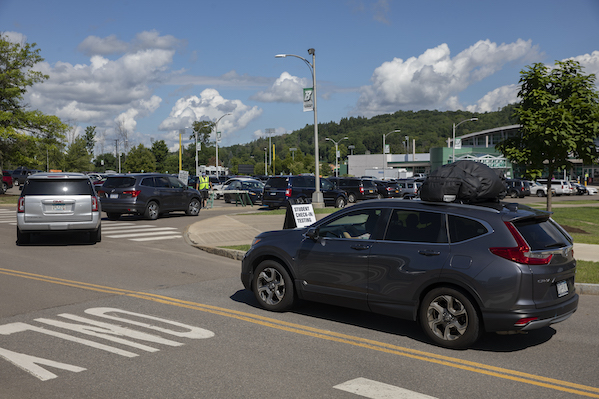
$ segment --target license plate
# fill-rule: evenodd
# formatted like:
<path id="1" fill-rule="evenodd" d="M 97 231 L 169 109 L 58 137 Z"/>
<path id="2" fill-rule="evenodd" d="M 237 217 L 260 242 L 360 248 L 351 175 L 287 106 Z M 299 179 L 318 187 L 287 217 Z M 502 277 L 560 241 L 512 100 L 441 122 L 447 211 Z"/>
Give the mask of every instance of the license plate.
<path id="1" fill-rule="evenodd" d="M 568 294 L 568 287 L 566 281 L 561 281 L 557 283 L 557 292 L 559 298 Z"/>
<path id="2" fill-rule="evenodd" d="M 111 199 L 118 199 L 118 194 L 110 194 L 109 197 Z"/>
<path id="3" fill-rule="evenodd" d="M 66 211 L 66 205 L 64 204 L 53 204 L 52 206 L 52 210 L 55 211 Z"/>
<path id="4" fill-rule="evenodd" d="M 273 192 L 271 192 L 270 195 L 273 196 L 277 195 L 277 193 Z"/>

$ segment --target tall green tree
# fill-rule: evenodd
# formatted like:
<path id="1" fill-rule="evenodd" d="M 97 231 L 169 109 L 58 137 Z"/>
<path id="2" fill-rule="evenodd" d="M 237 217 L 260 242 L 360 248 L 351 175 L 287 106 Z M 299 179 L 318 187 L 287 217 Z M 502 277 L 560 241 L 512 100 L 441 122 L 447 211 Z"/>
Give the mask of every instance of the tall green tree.
<path id="1" fill-rule="evenodd" d="M 24 102 L 24 96 L 29 87 L 46 80 L 50 77 L 32 69 L 37 64 L 43 61 L 35 44 L 10 42 L 5 34 L 0 33 L 0 165 L 6 161 L 16 164 L 39 167 L 36 157 L 42 158 L 40 153 L 28 151 L 21 151 L 24 147 L 23 142 L 36 142 L 43 141 L 44 146 L 26 146 L 30 150 L 34 148 L 52 151 L 57 150 L 62 146 L 68 126 L 62 122 L 56 116 L 46 115 L 36 110 L 28 110 L 29 105 Z"/>
<path id="2" fill-rule="evenodd" d="M 88 153 L 86 146 L 85 138 L 78 136 L 69 147 L 65 156 L 64 161 L 64 170 L 70 172 L 83 172 L 88 171 L 92 169 L 91 158 L 92 160 L 92 155 Z"/>
<path id="3" fill-rule="evenodd" d="M 141 144 L 130 150 L 124 163 L 123 167 L 125 171 L 130 172 L 154 172 L 156 169 L 156 161 L 152 151 Z"/>
<path id="4" fill-rule="evenodd" d="M 169 153 L 168 147 L 163 139 L 158 141 L 153 141 L 151 151 L 155 158 L 156 166 L 156 171 L 163 173 L 168 169 L 165 163 Z"/>
<path id="5" fill-rule="evenodd" d="M 530 177 L 539 177 L 545 168 L 548 173 L 547 210 L 551 211 L 552 199 L 550 185 L 554 172 L 571 166 L 571 157 L 582 159 L 587 165 L 596 162 L 598 153 L 594 140 L 599 134 L 599 96 L 595 87 L 595 74 L 583 75 L 582 66 L 576 61 L 556 61 L 555 68 L 550 68 L 541 63 L 537 63 L 520 72 L 520 89 L 518 95 L 520 101 L 514 112 L 521 127 L 520 135 L 503 141 L 496 146 L 509 160 L 523 166 Z"/>
<path id="6" fill-rule="evenodd" d="M 87 148 L 89 154 L 93 155 L 96 142 L 95 143 L 96 130 L 96 126 L 89 126 L 85 129 L 85 133 L 84 137 L 86 144 L 86 150 Z"/>

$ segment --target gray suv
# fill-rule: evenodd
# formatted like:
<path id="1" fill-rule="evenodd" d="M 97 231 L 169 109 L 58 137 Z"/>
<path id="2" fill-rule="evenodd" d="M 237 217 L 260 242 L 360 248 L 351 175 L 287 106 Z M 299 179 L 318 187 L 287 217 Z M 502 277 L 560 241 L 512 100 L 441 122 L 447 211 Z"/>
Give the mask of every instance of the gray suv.
<path id="1" fill-rule="evenodd" d="M 507 333 L 539 329 L 565 320 L 576 311 L 579 299 L 575 289 L 576 261 L 573 257 L 573 239 L 550 217 L 550 213 L 513 203 L 494 202 L 483 205 L 395 200 L 364 201 L 336 212 L 308 227 L 263 233 L 257 236 L 242 261 L 241 280 L 245 288 L 252 291 L 261 307 L 273 311 L 286 311 L 301 299 L 364 310 L 418 322 L 430 340 L 438 345 L 450 348 L 470 347 L 483 332 L 502 332 Z"/>
<path id="2" fill-rule="evenodd" d="M 30 234 L 35 233 L 51 233 L 73 231 L 89 232 L 90 243 L 100 242 L 101 238 L 101 207 L 91 182 L 87 175 L 79 173 L 38 173 L 28 177 L 24 184 L 17 206 L 17 245 L 30 243 Z"/>
<path id="3" fill-rule="evenodd" d="M 140 173 L 138 174 L 121 174 L 109 175 L 98 190 L 98 194 L 103 208 L 110 220 L 118 220 L 122 214 L 136 214 L 151 220 L 157 219 L 159 215 L 173 211 L 182 211 L 191 216 L 197 216 L 201 208 L 201 195 L 199 191 L 188 186 L 172 175 L 153 173 Z"/>

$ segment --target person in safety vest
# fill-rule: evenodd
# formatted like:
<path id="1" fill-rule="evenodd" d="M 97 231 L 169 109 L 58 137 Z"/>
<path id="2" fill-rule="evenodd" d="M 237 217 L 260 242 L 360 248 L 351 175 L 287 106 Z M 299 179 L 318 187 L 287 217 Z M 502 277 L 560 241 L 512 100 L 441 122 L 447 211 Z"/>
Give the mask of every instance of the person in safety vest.
<path id="1" fill-rule="evenodd" d="M 208 192 L 211 187 L 211 184 L 208 177 L 205 172 L 199 177 L 199 190 L 202 196 L 203 203 L 203 207 L 206 207 L 206 205 L 208 197 Z"/>

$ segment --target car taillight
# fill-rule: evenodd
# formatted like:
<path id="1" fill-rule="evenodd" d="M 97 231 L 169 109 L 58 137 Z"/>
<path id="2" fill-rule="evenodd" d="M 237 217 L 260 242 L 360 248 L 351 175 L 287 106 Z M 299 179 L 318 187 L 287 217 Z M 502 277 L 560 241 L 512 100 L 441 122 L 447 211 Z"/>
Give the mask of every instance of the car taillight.
<path id="1" fill-rule="evenodd" d="M 285 196 L 287 197 L 291 197 L 292 193 L 292 189 L 291 188 L 287 188 L 285 191 Z"/>
<path id="2" fill-rule="evenodd" d="M 504 222 L 507 227 L 516 241 L 517 245 L 516 247 L 493 247 L 489 248 L 490 252 L 505 259 L 507 259 L 519 263 L 530 265 L 544 265 L 550 263 L 553 255 L 551 254 L 537 254 L 530 252 L 530 248 L 524 239 L 511 222 Z"/>
<path id="3" fill-rule="evenodd" d="M 91 198 L 92 202 L 92 212 L 97 212 L 98 210 L 98 198 L 96 196 L 92 196 Z"/>
<path id="4" fill-rule="evenodd" d="M 363 194 L 364 192 L 364 188 L 362 187 L 360 187 L 360 193 Z"/>
<path id="5" fill-rule="evenodd" d="M 24 213 L 25 208 L 24 205 L 24 197 L 20 197 L 18 201 L 18 205 L 17 210 L 18 213 Z"/>
<path id="6" fill-rule="evenodd" d="M 97 193 L 99 196 L 105 196 L 105 191 L 101 190 L 98 190 Z"/>
<path id="7" fill-rule="evenodd" d="M 515 323 L 514 324 L 515 327 L 523 327 L 527 325 L 531 322 L 539 319 L 537 318 L 539 317 L 527 317 L 529 318 L 524 318 L 520 319 Z"/>
<path id="8" fill-rule="evenodd" d="M 133 190 L 129 191 L 123 191 L 122 195 L 129 195 L 134 198 L 138 196 L 140 194 L 141 190 Z"/>

